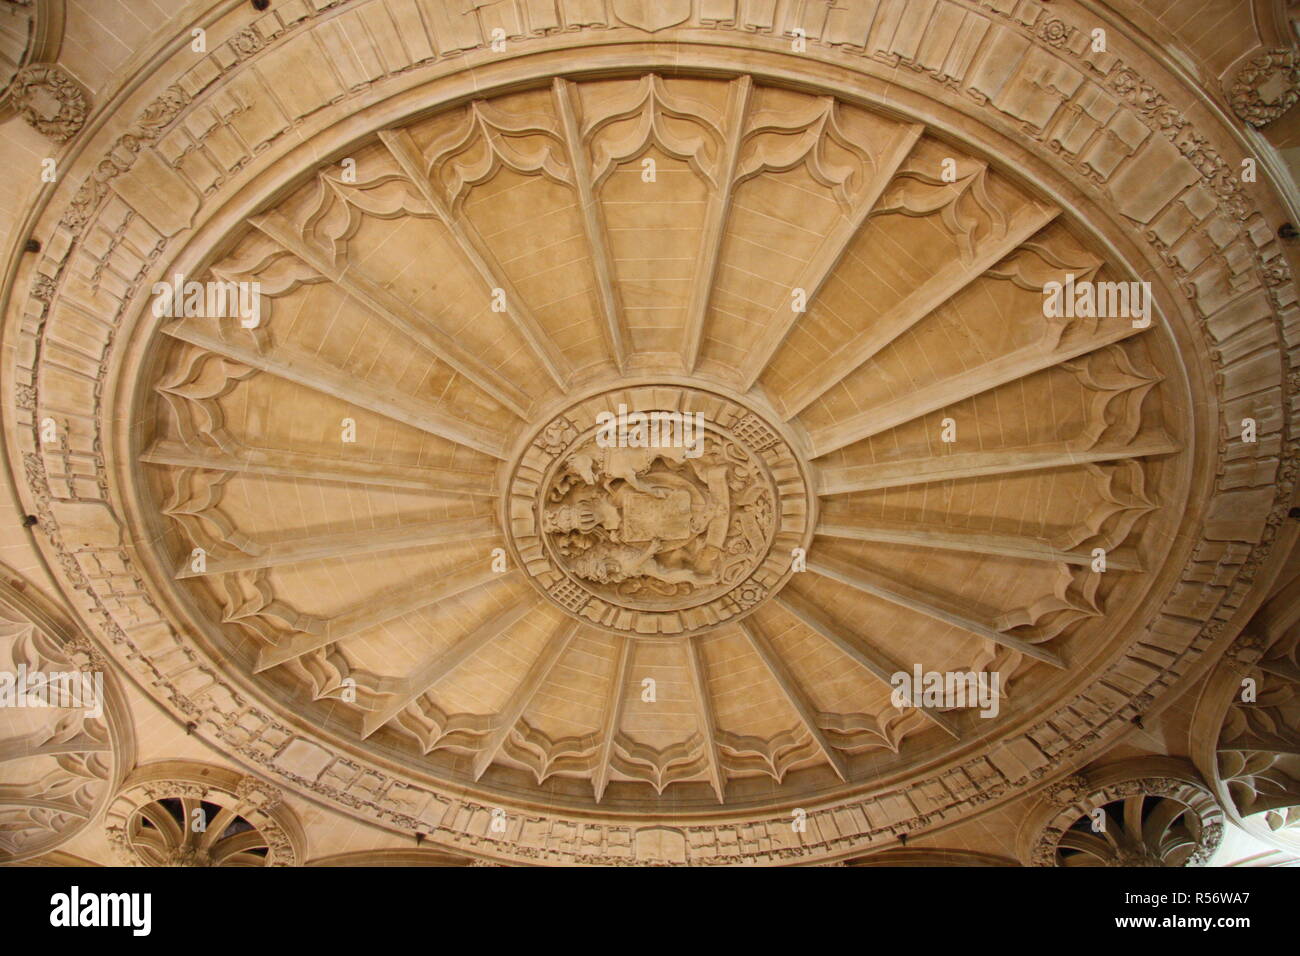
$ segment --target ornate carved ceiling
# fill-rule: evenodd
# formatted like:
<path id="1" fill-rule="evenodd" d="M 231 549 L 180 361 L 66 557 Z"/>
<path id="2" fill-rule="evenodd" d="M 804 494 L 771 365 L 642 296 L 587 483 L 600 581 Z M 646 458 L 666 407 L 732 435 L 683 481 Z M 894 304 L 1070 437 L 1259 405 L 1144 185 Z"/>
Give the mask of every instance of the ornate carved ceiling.
<path id="1" fill-rule="evenodd" d="M 1125 278 L 1085 231 L 1007 172 L 937 139 L 923 126 L 838 100 L 737 79 L 640 76 L 556 84 L 477 101 L 381 132 L 236 229 L 208 269 L 214 281 L 261 283 L 259 325 L 188 316 L 162 323 L 137 412 L 143 531 L 219 654 L 292 711 L 439 779 L 629 808 L 789 800 L 862 783 L 985 733 L 973 715 L 893 706 L 889 680 L 899 670 L 998 672 L 1006 724 L 1060 698 L 1160 568 L 1156 541 L 1182 512 L 1179 473 L 1189 399 L 1168 346 L 1127 319 L 1043 319 L 1043 283 Z M 607 447 L 598 424 L 627 412 L 677 414 L 697 434 L 667 450 Z M 1094 570 L 1094 547 L 1108 552 L 1106 574 Z"/>
<path id="2" fill-rule="evenodd" d="M 7 451 L 37 545 L 84 625 L 154 701 L 238 764 L 340 812 L 424 838 L 440 852 L 542 862 L 765 862 L 846 858 L 949 827 L 1087 765 L 1199 676 L 1259 604 L 1281 558 L 1272 549 L 1294 492 L 1290 351 L 1296 294 L 1277 228 L 1288 216 L 1274 191 L 1239 180 L 1244 145 L 1218 112 L 1122 33 L 1097 52 L 1086 23 L 1027 2 L 780 4 L 780 25 L 752 2 L 477 4 L 469 15 L 415 0 L 319 0 L 213 24 L 209 53 L 160 56 L 137 91 L 80 138 L 34 223 L 41 247 L 14 273 L 6 326 Z M 1204 858 L 1216 842 L 1218 781 L 1146 770 L 1088 777 L 1075 802 L 1053 802 L 1017 852 L 1024 862 Z M 248 808 L 236 774 L 219 788 L 189 784 L 112 789 L 119 847 L 143 860 L 305 861 L 291 822 Z M 895 673 L 996 675 L 993 708 L 903 706 L 890 697 Z M 1076 283 L 1149 283 L 1149 315 L 1047 314 L 1044 287 Z M 258 288 L 256 322 L 159 307 L 174 279 Z M 622 412 L 680 429 L 675 448 L 607 447 L 601 426 Z M 1114 802 L 1113 844 L 1071 834 L 1076 819 Z M 173 826 L 206 803 L 222 826 L 198 842 Z M 1260 716 L 1227 721 L 1224 742 Z"/>

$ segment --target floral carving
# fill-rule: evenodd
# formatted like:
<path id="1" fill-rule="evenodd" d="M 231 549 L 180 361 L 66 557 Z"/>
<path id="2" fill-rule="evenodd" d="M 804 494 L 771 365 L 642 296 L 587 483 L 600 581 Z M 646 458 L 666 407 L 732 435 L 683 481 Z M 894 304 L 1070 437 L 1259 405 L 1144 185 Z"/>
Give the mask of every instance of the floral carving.
<path id="1" fill-rule="evenodd" d="M 85 124 L 90 108 L 89 96 L 77 81 L 58 65 L 44 63 L 35 63 L 24 67 L 15 77 L 12 89 L 12 101 L 15 108 L 31 126 L 57 143 L 62 144 L 76 135 Z"/>
<path id="2" fill-rule="evenodd" d="M 1261 54 L 1250 60 L 1237 74 L 1230 90 L 1230 102 L 1235 113 L 1254 128 L 1262 128 L 1285 114 L 1300 98 L 1300 56 L 1295 49 L 1275 49 Z"/>

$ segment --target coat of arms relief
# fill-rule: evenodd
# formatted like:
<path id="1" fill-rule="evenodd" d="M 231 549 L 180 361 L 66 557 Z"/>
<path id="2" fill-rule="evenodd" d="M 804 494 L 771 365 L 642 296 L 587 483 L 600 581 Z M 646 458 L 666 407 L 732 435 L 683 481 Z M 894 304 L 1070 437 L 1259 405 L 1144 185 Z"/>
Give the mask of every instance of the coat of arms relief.
<path id="1" fill-rule="evenodd" d="M 763 467 L 736 442 L 711 433 L 705 438 L 706 451 L 698 457 L 686 457 L 681 447 L 602 447 L 592 442 L 569 454 L 542 510 L 543 530 L 559 558 L 573 575 L 636 603 L 653 603 L 731 586 L 743 578 L 767 550 L 774 525 L 774 491 Z"/>
<path id="2" fill-rule="evenodd" d="M 810 523 L 804 469 L 779 431 L 753 411 L 704 391 L 661 387 L 629 390 L 584 403 L 545 425 L 518 465 L 512 483 L 510 527 L 521 562 L 545 593 L 570 613 L 613 630 L 647 634 L 679 634 L 708 629 L 747 612 L 776 590 L 789 573 L 794 548 L 805 546 Z M 646 429 L 631 428 L 615 440 L 599 423 L 630 396 L 641 401 L 631 418 Z M 688 415 L 686 435 L 667 426 Z"/>

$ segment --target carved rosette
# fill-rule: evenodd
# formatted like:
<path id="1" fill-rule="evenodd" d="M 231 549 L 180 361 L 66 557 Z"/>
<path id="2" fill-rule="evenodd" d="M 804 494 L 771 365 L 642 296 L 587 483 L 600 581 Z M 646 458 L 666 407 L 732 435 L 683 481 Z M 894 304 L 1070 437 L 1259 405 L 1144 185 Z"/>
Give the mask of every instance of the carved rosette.
<path id="1" fill-rule="evenodd" d="M 511 543 L 532 581 L 553 603 L 585 623 L 632 635 L 689 636 L 743 617 L 781 588 L 791 573 L 796 548 L 807 548 L 812 533 L 806 467 L 771 422 L 736 402 L 695 388 L 650 387 L 608 392 L 574 406 L 541 427 L 516 464 L 506 502 Z"/>
<path id="2" fill-rule="evenodd" d="M 1136 777 L 1102 785 L 1085 786 L 1083 777 L 1074 776 L 1046 790 L 1047 811 L 1040 811 L 1037 834 L 1028 847 L 1026 864 L 1039 866 L 1084 867 L 1157 867 L 1205 865 L 1223 837 L 1223 814 L 1207 788 L 1191 780 L 1172 777 Z"/>
<path id="3" fill-rule="evenodd" d="M 220 768 L 175 761 L 141 767 L 129 780 L 107 809 L 105 823 L 108 839 L 118 859 L 126 865 L 204 867 L 255 866 L 295 866 L 303 861 L 303 841 L 297 819 L 283 803 L 283 792 L 264 781 Z"/>
<path id="4" fill-rule="evenodd" d="M 1237 73 L 1230 90 L 1230 102 L 1235 113 L 1243 120 L 1255 128 L 1261 128 L 1281 117 L 1300 99 L 1300 52 L 1294 49 L 1275 49 L 1263 53 L 1253 58 Z"/>

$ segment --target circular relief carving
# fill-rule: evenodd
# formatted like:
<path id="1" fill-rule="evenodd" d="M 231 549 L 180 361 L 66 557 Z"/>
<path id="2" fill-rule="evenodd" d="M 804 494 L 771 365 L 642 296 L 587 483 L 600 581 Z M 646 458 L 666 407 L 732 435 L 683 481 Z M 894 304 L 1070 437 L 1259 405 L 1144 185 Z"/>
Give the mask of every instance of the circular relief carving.
<path id="1" fill-rule="evenodd" d="M 29 124 L 39 132 L 60 144 L 74 137 L 84 125 L 89 112 L 89 98 L 78 82 L 56 64 L 36 63 L 22 68 L 14 78 L 11 95 L 13 105 Z"/>
<path id="2" fill-rule="evenodd" d="M 685 386 L 612 391 L 569 408 L 542 427 L 514 467 L 508 497 L 510 538 L 529 576 L 550 600 L 580 620 L 615 631 L 649 635 L 685 635 L 706 631 L 749 612 L 782 586 L 791 571 L 797 548 L 806 547 L 811 528 L 806 468 L 778 429 L 753 410 L 715 394 Z"/>
<path id="3" fill-rule="evenodd" d="M 1281 117 L 1300 99 L 1300 58 L 1294 50 L 1278 49 L 1263 52 L 1249 61 L 1237 74 L 1230 91 L 1231 104 L 1237 115 L 1252 126 L 1260 128 Z"/>
<path id="4" fill-rule="evenodd" d="M 301 841 L 296 822 L 282 802 L 282 792 L 263 781 L 216 768 L 167 763 L 141 769 L 112 803 L 107 812 L 108 838 L 122 863 L 149 866 L 221 867 L 238 866 L 293 866 L 302 860 Z"/>
<path id="5" fill-rule="evenodd" d="M 1033 865 L 1073 867 L 1082 866 L 1167 867 L 1203 865 L 1217 847 L 1223 836 L 1223 814 L 1206 788 L 1182 779 L 1155 777 L 1126 780 L 1079 793 L 1080 777 L 1048 790 L 1048 798 L 1059 808 L 1039 832 L 1030 854 Z"/>

